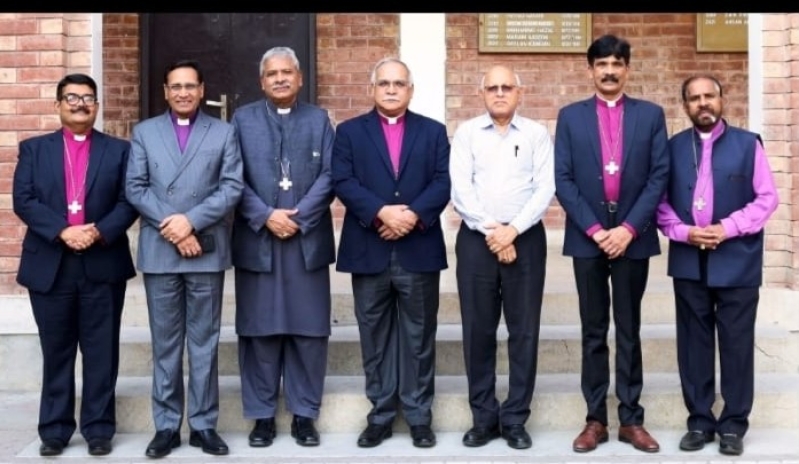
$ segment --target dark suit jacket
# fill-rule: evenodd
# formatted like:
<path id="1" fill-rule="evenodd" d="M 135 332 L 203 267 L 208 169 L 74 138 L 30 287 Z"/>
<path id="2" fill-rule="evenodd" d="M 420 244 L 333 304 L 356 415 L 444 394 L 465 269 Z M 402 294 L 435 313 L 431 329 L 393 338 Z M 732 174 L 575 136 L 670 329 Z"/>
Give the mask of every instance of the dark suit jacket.
<path id="1" fill-rule="evenodd" d="M 52 287 L 64 252 L 69 249 L 58 238 L 61 231 L 68 226 L 64 176 L 64 146 L 62 130 L 53 133 L 31 138 L 20 143 L 18 160 L 13 181 L 13 210 L 27 226 L 17 278 L 17 282 L 33 291 L 46 292 Z M 102 239 L 83 252 L 86 276 L 94 282 L 120 282 L 136 276 L 126 232 L 139 215 L 126 200 L 124 191 L 125 173 L 130 147 L 129 142 L 93 130 L 91 137 L 91 148 L 87 173 L 86 197 L 84 207 L 86 223 L 96 223 Z"/>
<path id="2" fill-rule="evenodd" d="M 407 272 L 434 272 L 447 268 L 446 249 L 439 217 L 450 199 L 450 183 L 448 171 L 450 145 L 444 124 L 407 110 L 400 160 L 399 175 L 395 178 L 377 110 L 368 113 L 338 124 L 332 155 L 332 175 L 335 193 L 346 208 L 337 258 L 337 271 L 372 274 L 381 272 L 388 268 L 392 249 L 396 250 L 400 264 Z M 423 227 L 418 227 L 399 240 L 389 241 L 380 238 L 375 222 L 379 209 L 388 204 L 407 204 L 418 216 Z"/>
<path id="3" fill-rule="evenodd" d="M 567 105 L 558 114 L 555 138 L 555 162 L 556 196 L 566 213 L 566 222 L 563 253 L 568 256 L 587 258 L 602 256 L 602 251 L 586 232 L 593 224 L 601 223 L 605 229 L 609 227 L 603 182 L 604 174 L 595 97 Z M 643 259 L 660 253 L 655 216 L 656 209 L 666 186 L 669 169 L 668 139 L 663 108 L 648 101 L 631 98 L 625 95 L 624 102 L 621 181 L 617 217 L 618 223 L 627 222 L 636 230 L 637 236 L 627 248 L 625 256 L 634 259 Z"/>

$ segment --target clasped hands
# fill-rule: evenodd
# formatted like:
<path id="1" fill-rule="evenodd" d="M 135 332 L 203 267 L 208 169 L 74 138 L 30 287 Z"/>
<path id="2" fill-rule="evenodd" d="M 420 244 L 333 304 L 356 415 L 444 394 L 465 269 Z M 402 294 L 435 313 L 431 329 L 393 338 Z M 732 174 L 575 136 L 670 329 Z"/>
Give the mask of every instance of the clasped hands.
<path id="1" fill-rule="evenodd" d="M 89 224 L 75 225 L 67 227 L 60 232 L 59 237 L 68 247 L 76 251 L 82 251 L 88 248 L 100 239 L 100 233 L 94 222 Z"/>
<path id="2" fill-rule="evenodd" d="M 607 255 L 609 259 L 614 259 L 623 255 L 633 238 L 632 234 L 625 226 L 619 226 L 609 229 L 602 229 L 596 232 L 592 235 L 592 239 L 597 243 L 602 251 Z"/>
<path id="3" fill-rule="evenodd" d="M 720 224 L 715 224 L 704 227 L 690 226 L 688 234 L 688 242 L 693 245 L 697 246 L 702 250 L 708 249 L 711 250 L 715 250 L 726 238 L 726 234 L 722 225 Z"/>
<path id="4" fill-rule="evenodd" d="M 284 240 L 292 237 L 300 230 L 298 225 L 291 217 L 298 213 L 298 209 L 281 209 L 275 208 L 264 225 L 277 237 Z"/>
<path id="5" fill-rule="evenodd" d="M 514 241 L 518 234 L 517 229 L 511 225 L 504 225 L 497 222 L 491 222 L 483 226 L 489 231 L 486 235 L 486 243 L 490 251 L 496 255 L 499 262 L 506 264 L 512 263 L 516 260 L 517 256 L 515 248 Z"/>
<path id="6" fill-rule="evenodd" d="M 161 236 L 168 241 L 177 247 L 179 254 L 183 257 L 188 258 L 200 256 L 202 253 L 202 249 L 196 236 L 192 235 L 193 227 L 185 214 L 172 214 L 164 219 L 159 226 Z"/>
<path id="7" fill-rule="evenodd" d="M 411 210 L 407 205 L 399 204 L 394 205 L 384 205 L 378 212 L 377 217 L 383 223 L 378 227 L 378 232 L 381 238 L 385 240 L 398 240 L 411 232 L 416 226 L 419 219 L 417 214 Z"/>

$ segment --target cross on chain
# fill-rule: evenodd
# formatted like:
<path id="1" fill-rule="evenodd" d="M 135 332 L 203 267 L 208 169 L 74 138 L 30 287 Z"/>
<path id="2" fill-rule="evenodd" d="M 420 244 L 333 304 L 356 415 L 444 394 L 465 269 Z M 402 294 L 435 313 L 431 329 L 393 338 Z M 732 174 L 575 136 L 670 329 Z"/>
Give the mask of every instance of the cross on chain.
<path id="1" fill-rule="evenodd" d="M 619 171 L 619 166 L 614 162 L 616 161 L 612 160 L 606 165 L 605 166 L 605 170 L 611 175 L 615 175 L 615 173 Z"/>
<path id="2" fill-rule="evenodd" d="M 293 182 L 286 177 L 283 177 L 279 185 L 284 191 L 288 191 L 292 186 Z"/>
<path id="3" fill-rule="evenodd" d="M 68 209 L 69 209 L 71 214 L 76 214 L 80 211 L 82 210 L 82 204 L 78 203 L 76 199 L 75 199 L 68 205 Z"/>
<path id="4" fill-rule="evenodd" d="M 694 205 L 697 210 L 701 211 L 705 207 L 706 203 L 702 197 L 701 197 L 696 200 L 695 199 Z"/>

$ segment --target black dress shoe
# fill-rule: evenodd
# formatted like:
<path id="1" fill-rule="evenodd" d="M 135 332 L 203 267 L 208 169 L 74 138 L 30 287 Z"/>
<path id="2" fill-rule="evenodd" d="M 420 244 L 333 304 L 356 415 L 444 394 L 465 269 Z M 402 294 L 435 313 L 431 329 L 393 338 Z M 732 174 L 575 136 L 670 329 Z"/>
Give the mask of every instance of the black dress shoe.
<path id="1" fill-rule="evenodd" d="M 511 425 L 503 425 L 501 429 L 501 435 L 506 440 L 509 447 L 516 449 L 526 449 L 532 447 L 532 441 L 523 424 L 513 424 Z"/>
<path id="2" fill-rule="evenodd" d="M 271 445 L 276 435 L 275 418 L 268 418 L 266 419 L 258 419 L 256 420 L 253 428 L 248 437 L 250 447 L 267 447 Z"/>
<path id="3" fill-rule="evenodd" d="M 296 443 L 302 446 L 318 446 L 320 443 L 320 439 L 319 434 L 314 425 L 314 420 L 310 418 L 296 415 L 293 418 L 291 425 L 291 436 L 295 439 Z"/>
<path id="4" fill-rule="evenodd" d="M 40 456 L 56 456 L 62 454 L 65 446 L 61 440 L 57 439 L 43 439 L 39 449 Z"/>
<path id="5" fill-rule="evenodd" d="M 429 448 L 435 446 L 436 442 L 436 436 L 429 425 L 416 425 L 410 427 L 410 431 L 414 446 L 420 448 Z"/>
<path id="6" fill-rule="evenodd" d="M 714 434 L 711 432 L 706 432 L 698 430 L 690 431 L 683 435 L 680 441 L 679 446 L 680 449 L 686 451 L 695 451 L 703 449 L 706 443 L 714 442 Z"/>
<path id="7" fill-rule="evenodd" d="M 226 455 L 229 453 L 229 449 L 227 445 L 214 429 L 206 429 L 199 431 L 191 431 L 190 436 L 189 445 L 196 447 L 200 447 L 204 453 L 215 455 Z"/>
<path id="8" fill-rule="evenodd" d="M 392 437 L 392 429 L 390 425 L 369 424 L 363 432 L 359 435 L 357 442 L 358 447 L 369 448 L 378 446 L 386 439 Z"/>
<path id="9" fill-rule="evenodd" d="M 742 436 L 732 433 L 721 434 L 719 449 L 720 453 L 727 455 L 741 455 L 744 450 L 743 440 Z"/>
<path id="10" fill-rule="evenodd" d="M 154 437 L 148 445 L 145 454 L 151 458 L 160 458 L 170 454 L 171 450 L 180 446 L 181 444 L 181 438 L 178 430 L 165 429 L 167 430 L 163 430 L 157 431 Z"/>
<path id="11" fill-rule="evenodd" d="M 88 454 L 94 456 L 102 456 L 107 455 L 111 453 L 113 448 L 112 446 L 112 442 L 110 438 L 93 438 L 87 440 L 88 447 Z"/>
<path id="12" fill-rule="evenodd" d="M 488 427 L 473 426 L 469 431 L 467 431 L 463 438 L 463 444 L 468 447 L 478 447 L 483 446 L 492 440 L 500 437 L 500 431 L 498 426 Z"/>

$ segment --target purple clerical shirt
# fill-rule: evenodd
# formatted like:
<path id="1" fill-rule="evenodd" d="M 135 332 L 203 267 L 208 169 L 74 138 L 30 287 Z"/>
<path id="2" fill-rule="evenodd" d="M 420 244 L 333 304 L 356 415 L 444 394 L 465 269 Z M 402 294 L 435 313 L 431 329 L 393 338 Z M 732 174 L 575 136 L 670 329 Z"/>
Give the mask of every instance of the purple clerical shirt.
<path id="1" fill-rule="evenodd" d="M 720 221 L 727 239 L 743 235 L 753 234 L 760 231 L 778 204 L 778 197 L 772 173 L 763 146 L 756 140 L 752 186 L 756 196 L 754 200 Z M 693 197 L 695 206 L 697 200 L 702 196 L 704 204 L 701 210 L 691 207 L 695 226 L 704 227 L 711 224 L 713 213 L 713 202 L 714 190 L 712 172 L 712 150 L 713 144 L 727 127 L 721 119 L 713 129 L 709 138 L 702 140 L 702 154 Z M 658 225 L 662 233 L 670 239 L 679 242 L 688 243 L 689 230 L 694 225 L 686 224 L 676 214 L 665 194 L 658 207 L 657 214 Z"/>
<path id="2" fill-rule="evenodd" d="M 197 111 L 188 119 L 188 124 L 181 123 L 186 120 L 178 121 L 178 117 L 175 113 L 170 111 L 170 114 L 177 137 L 179 146 L 181 153 L 185 150 L 190 133 L 197 116 Z"/>
<path id="3" fill-rule="evenodd" d="M 381 126 L 384 134 L 394 173 L 395 177 L 398 177 L 401 150 L 405 126 L 405 116 L 403 115 L 397 118 L 393 118 L 390 120 L 384 116 L 380 115 Z"/>
<path id="4" fill-rule="evenodd" d="M 76 135 L 67 129 L 63 127 L 63 136 L 65 144 L 64 159 L 65 190 L 67 203 L 67 220 L 70 225 L 81 225 L 85 223 L 85 197 L 86 191 L 85 187 L 91 142 L 91 130 L 82 135 Z"/>

